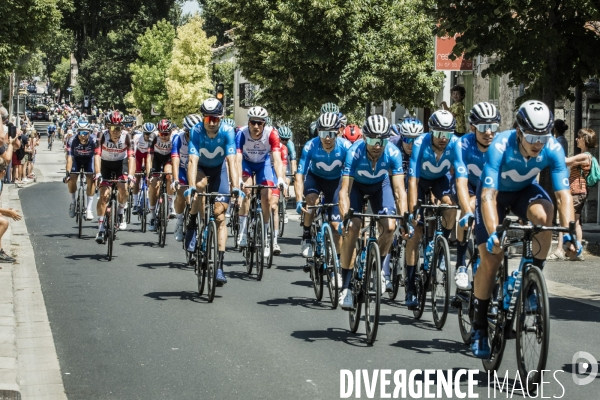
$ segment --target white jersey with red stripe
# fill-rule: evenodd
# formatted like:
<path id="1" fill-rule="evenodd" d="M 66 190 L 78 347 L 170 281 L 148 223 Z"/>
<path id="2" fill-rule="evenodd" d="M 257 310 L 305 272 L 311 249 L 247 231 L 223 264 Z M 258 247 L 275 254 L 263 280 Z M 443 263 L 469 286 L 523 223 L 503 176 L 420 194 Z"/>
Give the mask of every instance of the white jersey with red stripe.
<path id="1" fill-rule="evenodd" d="M 148 141 L 147 142 L 144 138 L 144 133 L 140 133 L 135 135 L 134 140 L 135 146 L 137 151 L 144 154 L 148 153 L 148 150 L 152 142 L 154 134 L 151 134 Z"/>
<path id="2" fill-rule="evenodd" d="M 171 156 L 172 145 L 172 141 L 170 138 L 166 141 L 161 140 L 161 138 L 157 135 L 154 139 L 149 149 L 150 154 L 159 154 L 165 156 Z"/>
<path id="3" fill-rule="evenodd" d="M 101 156 L 101 159 L 107 161 L 120 161 L 125 159 L 133 154 L 133 143 L 128 133 L 124 131 L 120 134 L 119 140 L 115 143 L 111 140 L 110 135 L 108 130 L 105 130 L 100 137 L 100 145 L 96 149 L 96 154 Z"/>
<path id="4" fill-rule="evenodd" d="M 237 136 L 236 141 L 237 152 L 242 154 L 244 160 L 254 163 L 262 163 L 269 160 L 271 152 L 280 152 L 280 142 L 279 135 L 276 129 L 270 126 L 265 126 L 261 137 L 257 139 L 253 139 L 247 125 L 240 130 L 240 134 Z"/>

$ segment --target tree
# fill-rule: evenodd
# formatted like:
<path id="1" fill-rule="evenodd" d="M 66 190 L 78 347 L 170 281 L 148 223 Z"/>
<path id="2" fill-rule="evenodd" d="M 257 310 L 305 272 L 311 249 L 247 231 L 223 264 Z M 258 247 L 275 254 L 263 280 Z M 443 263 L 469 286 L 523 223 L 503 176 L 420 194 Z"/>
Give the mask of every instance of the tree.
<path id="1" fill-rule="evenodd" d="M 40 46 L 40 50 L 43 54 L 43 60 L 45 64 L 48 75 L 51 75 L 54 70 L 55 66 L 61 63 L 62 58 L 71 56 L 69 55 L 75 51 L 75 42 L 73 32 L 68 29 L 62 29 L 57 25 L 56 25 L 46 40 Z"/>
<path id="2" fill-rule="evenodd" d="M 184 25 L 177 29 L 177 37 L 173 43 L 173 50 L 171 63 L 166 73 L 166 86 L 168 97 L 166 104 L 166 114 L 176 121 L 180 121 L 187 115 L 198 111 L 199 106 L 210 94 L 212 87 L 209 69 L 211 58 L 211 46 L 214 42 L 214 38 L 208 39 L 202 28 L 203 20 L 196 14 Z"/>
<path id="3" fill-rule="evenodd" d="M 576 1 L 558 0 L 518 1 L 492 0 L 484 2 L 458 2 L 454 0 L 437 0 L 432 12 L 436 19 L 440 20 L 438 35 L 451 35 L 460 34 L 453 52 L 456 56 L 464 52 L 466 57 L 473 58 L 479 55 L 492 56 L 496 59 L 483 73 L 496 75 L 509 74 L 512 85 L 526 84 L 527 88 L 525 97 L 540 97 L 553 111 L 556 96 L 571 96 L 569 88 L 581 86 L 588 77 L 600 74 L 600 63 L 596 60 L 600 47 L 600 31 L 591 29 L 593 21 L 600 21 L 600 6 L 597 0 L 582 0 Z"/>
<path id="4" fill-rule="evenodd" d="M 70 67 L 71 63 L 69 58 L 63 57 L 60 63 L 54 66 L 54 70 L 51 75 L 51 79 L 55 88 L 60 88 L 62 93 L 64 93 L 70 80 Z"/>
<path id="5" fill-rule="evenodd" d="M 432 31 L 435 21 L 425 13 L 420 0 L 391 1 L 387 0 L 334 0 L 326 1 L 304 0 L 253 0 L 242 2 L 231 2 L 227 0 L 209 0 L 215 3 L 219 17 L 233 24 L 238 62 L 243 75 L 260 86 L 259 101 L 273 113 L 285 119 L 303 113 L 305 109 L 316 109 L 322 102 L 333 101 L 352 111 L 366 102 L 390 99 L 408 106 L 432 106 L 433 93 L 441 87 L 443 76 L 434 72 Z"/>
<path id="6" fill-rule="evenodd" d="M 217 8 L 217 2 L 210 0 L 197 0 L 202 10 L 203 28 L 208 37 L 214 36 L 216 39 L 215 46 L 220 46 L 231 41 L 230 39 L 225 36 L 225 32 L 233 27 L 230 23 L 225 22 L 217 16 L 218 9 Z"/>
<path id="7" fill-rule="evenodd" d="M 145 33 L 138 37 L 137 41 L 141 47 L 138 53 L 138 59 L 128 67 L 132 74 L 132 92 L 136 107 L 140 109 L 145 115 L 150 115 L 151 108 L 153 104 L 157 105 L 158 109 L 162 111 L 167 99 L 167 94 L 165 82 L 166 72 L 171 62 L 171 54 L 173 46 L 173 41 L 175 37 L 175 29 L 172 24 L 165 20 L 161 20 L 154 25 L 151 29 L 147 29 Z"/>
<path id="8" fill-rule="evenodd" d="M 1 0 L 0 5 L 0 57 L 0 76 L 6 75 L 13 69 L 15 61 L 27 52 L 36 50 L 40 44 L 47 40 L 54 26 L 59 25 L 61 18 L 61 11 L 72 7 L 70 0 Z"/>

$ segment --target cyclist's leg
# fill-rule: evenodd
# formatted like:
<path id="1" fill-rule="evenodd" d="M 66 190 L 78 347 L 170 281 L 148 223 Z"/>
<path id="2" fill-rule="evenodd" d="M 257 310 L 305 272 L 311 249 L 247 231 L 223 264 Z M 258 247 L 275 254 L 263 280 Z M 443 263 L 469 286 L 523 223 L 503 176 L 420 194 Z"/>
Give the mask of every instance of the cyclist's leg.
<path id="1" fill-rule="evenodd" d="M 389 178 L 387 176 L 381 184 L 372 185 L 375 190 L 370 193 L 370 202 L 373 213 L 388 215 L 396 215 L 396 209 L 395 200 Z M 380 235 L 377 240 L 380 250 L 381 262 L 384 274 L 389 280 L 390 272 L 388 254 L 392 243 L 395 226 L 395 220 L 391 219 L 383 219 L 378 222 Z"/>
<path id="2" fill-rule="evenodd" d="M 69 193 L 71 198 L 70 204 L 70 208 L 74 206 L 76 202 L 77 180 L 78 182 L 77 175 L 82 166 L 79 164 L 79 160 L 72 156 L 72 167 L 70 173 L 70 179 L 67 184 Z"/>
<path id="3" fill-rule="evenodd" d="M 180 187 L 177 192 L 174 203 L 175 212 L 179 221 L 181 214 L 181 220 L 183 220 L 183 215 L 185 208 L 186 200 L 183 194 L 186 189 L 188 185 L 187 176 L 187 170 L 179 166 L 179 177 Z"/>
<path id="4" fill-rule="evenodd" d="M 172 173 L 172 165 L 170 161 L 167 161 L 164 165 L 164 172 L 169 174 L 170 175 L 166 175 L 167 185 L 168 207 L 167 211 L 169 215 L 171 215 L 173 208 L 173 199 L 174 191 L 171 186 L 171 183 L 173 178 L 171 174 L 170 173 Z"/>
<path id="5" fill-rule="evenodd" d="M 339 261 L 340 255 L 342 243 L 342 238 L 338 231 L 338 227 L 341 222 L 341 217 L 338 205 L 330 209 L 331 221 L 331 225 L 333 234 L 333 238 L 335 243 L 336 253 Z M 327 188 L 323 191 L 324 195 L 324 201 L 327 203 L 332 203 L 336 204 L 339 203 L 339 193 L 341 186 L 341 178 L 334 180 L 328 181 Z"/>
<path id="6" fill-rule="evenodd" d="M 118 215 L 121 216 L 124 214 L 124 210 L 128 199 L 127 183 L 118 183 L 117 187 L 118 191 L 117 201 L 118 203 Z M 126 180 L 128 171 L 128 158 L 125 158 L 121 164 L 121 169 L 119 174 L 117 175 L 119 180 Z"/>
<path id="7" fill-rule="evenodd" d="M 415 275 L 419 256 L 418 253 L 424 230 L 423 213 L 423 209 L 420 209 L 420 215 L 421 219 L 418 224 L 414 229 L 413 237 L 408 240 L 406 246 L 406 300 L 410 306 L 416 306 L 417 302 L 416 298 Z M 426 193 L 433 186 L 433 181 L 422 178 L 419 178 L 417 186 L 418 192 L 417 199 L 424 202 Z"/>
<path id="8" fill-rule="evenodd" d="M 527 220 L 536 225 L 553 226 L 553 205 L 550 197 L 540 185 L 536 183 L 532 183 L 520 192 L 520 200 L 511 206 L 512 211 L 523 220 Z M 532 251 L 534 255 L 533 263 L 541 269 L 543 269 L 548 252 L 551 244 L 552 236 L 552 231 L 546 231 L 535 234 L 532 246 Z"/>
<path id="9" fill-rule="evenodd" d="M 274 179 L 273 170 L 270 164 L 268 163 L 261 164 L 261 168 L 256 171 L 256 182 L 263 185 L 268 186 L 274 186 Z M 267 228 L 269 224 L 270 220 L 270 200 L 272 193 L 272 189 L 263 189 L 261 192 L 261 204 L 265 228 L 265 232 L 267 232 Z"/>
<path id="10" fill-rule="evenodd" d="M 215 199 L 214 216 L 218 234 L 218 249 L 219 263 L 218 269 L 222 271 L 227 238 L 228 234 L 225 219 L 225 213 L 231 199 L 230 197 L 218 197 Z M 227 163 L 224 162 L 220 170 L 220 174 L 215 176 L 211 177 L 209 184 L 209 191 L 224 194 L 230 194 L 230 183 L 228 177 Z M 218 272 L 219 276 L 219 281 L 225 283 L 226 281 L 225 277 Z"/>
<path id="11" fill-rule="evenodd" d="M 441 201 L 442 204 L 452 205 L 456 205 L 456 201 L 452 189 L 451 179 L 447 174 L 433 181 L 431 188 L 432 192 L 436 199 Z M 444 231 L 444 237 L 449 238 L 451 231 L 455 224 L 456 218 L 456 209 L 449 209 L 444 212 L 442 220 L 442 223 Z"/>
<path id="12" fill-rule="evenodd" d="M 103 181 L 100 186 L 98 200 L 97 204 L 98 226 L 99 232 L 104 232 L 104 217 L 110 196 L 110 183 Z M 112 179 L 112 175 L 113 169 L 111 169 L 112 164 L 103 159 L 101 162 L 101 172 L 103 180 L 107 180 Z"/>
<path id="13" fill-rule="evenodd" d="M 251 190 L 245 187 L 253 185 L 252 176 L 255 168 L 253 163 L 250 163 L 245 160 L 242 160 L 242 174 L 241 178 L 244 186 L 244 190 L 245 196 L 241 201 L 239 213 L 240 231 L 240 236 L 239 241 L 243 243 L 246 239 L 246 230 L 247 216 L 249 211 L 250 203 Z"/>
<path id="14" fill-rule="evenodd" d="M 152 222 L 156 220 L 156 204 L 157 204 L 160 187 L 160 175 L 151 174 L 148 180 L 147 187 L 148 185 L 148 190 L 149 210 L 151 215 L 151 226 L 156 226 Z M 161 166 L 159 161 L 157 159 L 155 154 L 152 160 L 152 170 L 157 172 L 161 170 Z"/>
<path id="15" fill-rule="evenodd" d="M 138 150 L 136 150 L 135 157 L 136 161 L 136 165 L 135 172 L 138 173 L 143 173 L 143 164 L 146 158 L 146 154 L 142 153 Z M 133 195 L 134 210 L 136 208 L 139 200 L 139 193 L 142 179 L 139 179 L 138 178 L 132 189 Z"/>
<path id="16" fill-rule="evenodd" d="M 343 239 L 341 253 L 342 279 L 342 290 L 348 289 L 351 278 L 351 272 L 354 266 L 353 261 L 355 257 L 355 244 L 359 234 L 362 222 L 360 218 L 353 218 L 346 234 Z M 349 194 L 350 206 L 353 210 L 363 210 L 364 187 L 359 183 L 354 180 Z"/>

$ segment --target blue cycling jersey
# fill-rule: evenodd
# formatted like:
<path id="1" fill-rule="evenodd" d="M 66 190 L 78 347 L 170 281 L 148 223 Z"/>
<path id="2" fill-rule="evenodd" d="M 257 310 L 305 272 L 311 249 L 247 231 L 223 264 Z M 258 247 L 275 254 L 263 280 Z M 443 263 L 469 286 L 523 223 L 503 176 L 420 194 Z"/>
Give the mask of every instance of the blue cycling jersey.
<path id="1" fill-rule="evenodd" d="M 454 148 L 459 138 L 455 136 L 452 137 L 438 160 L 431 143 L 432 137 L 431 133 L 427 133 L 418 137 L 414 142 L 409 167 L 408 177 L 421 178 L 432 180 L 442 177 L 450 171 L 454 161 Z"/>
<path id="2" fill-rule="evenodd" d="M 48 126 L 47 131 L 48 133 L 52 133 L 56 131 L 56 126 L 52 124 Z"/>
<path id="3" fill-rule="evenodd" d="M 314 174 L 322 178 L 330 180 L 337 179 L 341 177 L 347 152 L 350 147 L 350 143 L 339 138 L 336 138 L 335 147 L 328 153 L 322 146 L 321 139 L 319 137 L 311 139 L 307 142 L 303 149 L 301 158 L 298 166 L 297 173 L 306 175 L 309 169 Z"/>
<path id="4" fill-rule="evenodd" d="M 287 143 L 288 153 L 288 159 L 291 160 L 296 160 L 297 158 L 295 147 L 294 143 L 290 140 L 289 139 Z"/>
<path id="5" fill-rule="evenodd" d="M 189 155 L 189 143 L 186 138 L 186 134 L 183 131 L 173 136 L 172 141 L 172 146 L 171 155 L 172 157 L 176 156 L 180 158 L 180 163 L 179 167 L 182 169 L 187 170 Z"/>
<path id="6" fill-rule="evenodd" d="M 190 133 L 190 141 L 188 145 L 189 155 L 199 156 L 198 166 L 202 167 L 213 168 L 222 165 L 226 156 L 234 156 L 236 152 L 235 134 L 233 128 L 225 124 L 220 125 L 217 135 L 213 139 L 209 138 L 204 127 L 203 122 L 199 122 Z"/>
<path id="7" fill-rule="evenodd" d="M 486 160 L 486 153 L 481 152 L 478 147 L 476 137 L 474 133 L 470 133 L 461 137 L 455 147 L 454 169 L 455 169 L 455 178 L 467 178 L 469 183 L 475 187 L 478 185 Z"/>
<path id="8" fill-rule="evenodd" d="M 392 176 L 405 174 L 402 168 L 402 160 L 400 150 L 394 145 L 387 144 L 382 154 L 376 162 L 374 169 L 372 163 L 368 156 L 366 143 L 361 140 L 353 144 L 347 153 L 344 167 L 343 176 L 350 176 L 356 181 L 363 184 L 370 185 L 382 182 L 388 175 L 388 170 L 391 170 Z"/>
<path id="9" fill-rule="evenodd" d="M 554 138 L 550 139 L 536 158 L 525 159 L 520 152 L 516 130 L 509 130 L 497 134 L 489 148 L 486 161 L 481 178 L 483 187 L 509 192 L 522 190 L 535 181 L 538 174 L 546 167 L 550 167 L 554 191 L 569 190 L 568 172 L 562 147 Z"/>

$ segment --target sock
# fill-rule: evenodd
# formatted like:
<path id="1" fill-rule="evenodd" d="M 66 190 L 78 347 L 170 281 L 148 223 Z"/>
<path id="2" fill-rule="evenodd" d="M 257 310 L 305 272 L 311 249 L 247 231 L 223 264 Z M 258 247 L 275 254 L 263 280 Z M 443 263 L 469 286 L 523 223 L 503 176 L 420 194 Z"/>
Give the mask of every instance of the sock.
<path id="1" fill-rule="evenodd" d="M 241 214 L 239 217 L 240 229 L 240 231 L 241 235 L 245 237 L 246 235 L 246 231 L 247 215 L 242 216 Z"/>
<path id="2" fill-rule="evenodd" d="M 274 234 L 273 243 L 276 244 L 277 244 L 277 239 L 279 231 L 280 230 L 274 230 L 273 236 Z"/>
<path id="3" fill-rule="evenodd" d="M 136 206 L 138 204 L 139 198 L 139 194 L 133 194 L 133 202 Z"/>
<path id="4" fill-rule="evenodd" d="M 156 207 L 150 207 L 151 219 L 156 219 L 155 208 Z"/>
<path id="5" fill-rule="evenodd" d="M 309 227 L 303 226 L 303 234 L 302 238 L 303 240 L 307 240 L 311 239 L 310 232 L 310 225 Z"/>
<path id="6" fill-rule="evenodd" d="M 197 218 L 198 214 L 197 213 L 195 214 L 190 214 L 190 218 L 188 224 L 186 228 L 188 230 L 195 230 L 197 226 Z M 182 214 L 182 218 L 183 220 L 183 216 Z"/>
<path id="7" fill-rule="evenodd" d="M 124 213 L 125 205 L 127 204 L 123 204 L 119 203 L 118 206 L 118 213 L 119 215 L 123 215 Z"/>
<path id="8" fill-rule="evenodd" d="M 91 211 L 92 209 L 94 196 L 87 196 L 87 211 Z"/>
<path id="9" fill-rule="evenodd" d="M 104 216 L 100 217 L 98 217 L 98 228 L 100 232 L 104 231 Z"/>
<path id="10" fill-rule="evenodd" d="M 74 192 L 75 193 L 70 193 L 71 197 L 71 204 L 75 204 L 76 202 L 76 193 Z"/>
<path id="11" fill-rule="evenodd" d="M 270 224 L 266 223 L 264 225 L 265 238 L 267 241 L 267 245 L 269 244 L 269 240 L 268 240 L 269 238 L 267 234 L 269 231 L 269 225 Z"/>
<path id="12" fill-rule="evenodd" d="M 349 288 L 351 280 L 352 274 L 352 270 L 350 269 L 342 269 L 341 276 L 342 274 L 342 290 L 347 289 Z"/>
<path id="13" fill-rule="evenodd" d="M 546 260 L 544 259 L 539 259 L 534 257 L 533 260 L 533 265 L 539 268 L 541 269 L 539 270 L 543 270 L 543 269 L 545 265 Z"/>
<path id="14" fill-rule="evenodd" d="M 488 323 L 487 318 L 488 309 L 490 301 L 490 299 L 481 300 L 474 296 L 473 306 L 474 304 L 474 320 L 472 325 L 474 330 L 487 330 Z"/>
<path id="15" fill-rule="evenodd" d="M 170 211 L 172 209 L 173 201 L 173 197 L 172 195 L 168 195 L 168 210 Z"/>
<path id="16" fill-rule="evenodd" d="M 178 222 L 182 222 L 183 220 L 183 214 L 176 214 L 176 219 Z"/>
<path id="17" fill-rule="evenodd" d="M 385 256 L 382 256 L 382 267 L 384 276 L 390 277 L 391 276 L 390 265 L 390 260 L 391 256 L 389 253 Z"/>
<path id="18" fill-rule="evenodd" d="M 449 229 L 443 228 L 443 235 L 446 239 L 450 239 L 449 238 L 451 234 L 452 229 Z"/>
<path id="19" fill-rule="evenodd" d="M 466 265 L 466 252 L 468 244 L 468 242 L 465 242 L 462 246 L 460 242 L 459 242 L 457 246 L 457 255 L 455 268 Z"/>
<path id="20" fill-rule="evenodd" d="M 406 291 L 407 295 L 409 293 L 414 294 L 415 290 L 415 274 L 416 266 L 411 266 L 407 265 L 406 270 Z"/>
<path id="21" fill-rule="evenodd" d="M 223 270 L 224 266 L 223 259 L 224 261 L 224 251 L 220 251 L 218 252 L 219 268 L 217 268 Z"/>

